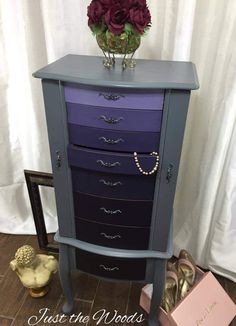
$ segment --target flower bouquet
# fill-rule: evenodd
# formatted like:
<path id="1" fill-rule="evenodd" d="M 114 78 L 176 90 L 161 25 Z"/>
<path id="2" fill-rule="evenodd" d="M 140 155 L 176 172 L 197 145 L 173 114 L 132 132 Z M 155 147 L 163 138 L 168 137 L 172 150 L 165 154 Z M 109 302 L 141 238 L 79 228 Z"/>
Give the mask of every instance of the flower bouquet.
<path id="1" fill-rule="evenodd" d="M 97 42 L 104 54 L 105 58 L 103 62 L 105 67 L 110 68 L 115 64 L 115 54 L 122 54 L 123 56 L 122 65 L 124 69 L 128 66 L 133 68 L 135 64 L 133 56 L 140 44 L 141 36 L 144 35 L 151 25 L 151 16 L 145 0 L 92 0 L 88 8 L 87 14 L 88 16 L 88 25 L 96 37 Z M 131 55 L 131 59 L 127 59 L 127 55 Z"/>

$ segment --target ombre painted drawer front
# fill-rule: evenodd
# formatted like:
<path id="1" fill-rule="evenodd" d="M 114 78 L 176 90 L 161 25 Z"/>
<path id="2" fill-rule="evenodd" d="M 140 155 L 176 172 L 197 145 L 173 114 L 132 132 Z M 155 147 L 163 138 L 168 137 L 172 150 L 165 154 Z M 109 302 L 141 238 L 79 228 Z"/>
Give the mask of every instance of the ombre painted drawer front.
<path id="1" fill-rule="evenodd" d="M 101 107 L 87 105 L 77 104 L 67 102 L 66 105 L 67 106 L 68 122 L 74 124 L 78 124 L 84 126 L 92 127 L 115 130 L 140 131 L 159 132 L 161 128 L 162 114 L 162 110 L 139 110 L 119 108 Z"/>
<path id="2" fill-rule="evenodd" d="M 134 157 L 132 153 L 127 154 L 123 153 L 105 151 L 93 150 L 86 148 L 70 145 L 68 147 L 68 152 L 69 164 L 72 166 L 97 171 L 113 173 L 135 175 L 140 175 L 140 172 L 135 164 Z M 156 163 L 156 158 L 153 156 L 142 154 L 138 155 L 140 164 L 144 170 L 148 171 L 152 170 Z"/>
<path id="3" fill-rule="evenodd" d="M 150 228 L 116 226 L 112 225 L 105 224 L 92 222 L 84 219 L 76 218 L 76 235 L 77 239 L 90 243 L 107 247 L 125 249 L 132 249 L 143 250 L 148 249 L 149 236 Z"/>
<path id="4" fill-rule="evenodd" d="M 154 195 L 155 181 L 155 176 L 131 175 L 127 176 L 127 175 L 110 174 L 75 168 L 71 169 L 73 187 L 73 191 L 111 198 L 133 199 L 136 200 L 140 199 L 143 200 L 152 200 Z"/>
<path id="5" fill-rule="evenodd" d="M 68 126 L 69 135 L 69 139 L 70 143 L 77 145 L 100 149 L 115 151 L 132 152 L 136 151 L 137 152 L 148 153 L 159 150 L 160 132 L 133 132 L 95 128 L 87 127 L 69 123 Z"/>
<path id="6" fill-rule="evenodd" d="M 144 280 L 146 273 L 146 259 L 129 259 L 113 258 L 105 256 L 90 253 L 76 249 L 76 263 L 79 270 L 102 277 L 106 278 L 126 280 Z"/>
<path id="7" fill-rule="evenodd" d="M 89 195 L 80 193 L 74 193 L 74 200 L 75 216 L 87 219 L 93 221 L 101 223 L 105 223 L 114 225 L 133 226 L 150 226 L 151 217 L 152 211 L 152 201 L 123 200 L 94 196 Z"/>
<path id="8" fill-rule="evenodd" d="M 66 102 L 76 103 L 88 105 L 92 105 L 104 107 L 124 108 L 147 109 L 162 110 L 164 98 L 164 90 L 148 91 L 137 90 L 136 92 L 133 90 L 120 89 L 116 90 L 102 89 L 81 88 L 76 85 L 71 85 L 69 86 L 65 86 L 65 98 Z"/>

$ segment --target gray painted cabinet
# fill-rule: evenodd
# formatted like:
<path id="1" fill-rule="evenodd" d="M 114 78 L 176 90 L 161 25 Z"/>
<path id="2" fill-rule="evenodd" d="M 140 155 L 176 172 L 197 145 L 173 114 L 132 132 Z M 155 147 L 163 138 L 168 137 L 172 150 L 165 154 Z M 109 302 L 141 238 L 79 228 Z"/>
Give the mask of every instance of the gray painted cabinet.
<path id="1" fill-rule="evenodd" d="M 73 268 L 77 268 L 85 272 L 114 280 L 134 280 L 150 282 L 154 284 L 149 320 L 149 326 L 157 325 L 157 308 L 160 304 L 165 278 L 165 262 L 172 254 L 172 210 L 188 106 L 190 91 L 199 88 L 195 67 L 191 62 L 180 62 L 145 60 L 138 60 L 135 70 L 122 70 L 118 63 L 113 70 L 108 70 L 103 67 L 100 57 L 68 55 L 36 72 L 34 76 L 42 80 L 56 198 L 59 228 L 56 238 L 60 244 L 60 277 L 66 300 L 63 311 L 69 313 L 73 308 L 73 298 L 70 275 Z"/>

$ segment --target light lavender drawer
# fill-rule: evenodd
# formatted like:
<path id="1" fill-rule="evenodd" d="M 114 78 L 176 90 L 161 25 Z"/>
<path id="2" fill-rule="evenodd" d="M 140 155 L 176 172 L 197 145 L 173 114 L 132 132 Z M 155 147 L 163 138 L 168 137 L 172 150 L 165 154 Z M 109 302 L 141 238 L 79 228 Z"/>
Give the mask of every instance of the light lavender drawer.
<path id="1" fill-rule="evenodd" d="M 91 89 L 81 88 L 76 85 L 69 86 L 65 86 L 65 98 L 66 102 L 77 103 L 86 105 L 90 105 L 106 107 L 140 109 L 147 109 L 162 110 L 163 106 L 164 96 L 164 90 L 147 91 L 137 90 L 136 92 L 125 89 L 120 89 L 117 91 L 114 89 Z"/>
<path id="2" fill-rule="evenodd" d="M 68 122 L 74 124 L 78 124 L 84 126 L 107 129 L 115 130 L 138 131 L 159 132 L 161 128 L 162 114 L 162 110 L 133 110 L 121 108 L 99 107 L 70 103 L 66 103 L 67 109 L 68 118 Z"/>

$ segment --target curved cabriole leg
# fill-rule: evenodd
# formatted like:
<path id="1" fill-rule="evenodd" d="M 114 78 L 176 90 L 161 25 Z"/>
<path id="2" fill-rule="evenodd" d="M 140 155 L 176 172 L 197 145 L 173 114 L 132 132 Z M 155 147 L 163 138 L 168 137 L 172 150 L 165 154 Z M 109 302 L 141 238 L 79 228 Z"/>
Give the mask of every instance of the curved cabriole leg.
<path id="1" fill-rule="evenodd" d="M 150 310 L 148 320 L 148 326 L 160 326 L 160 324 L 158 320 L 158 316 L 159 308 L 161 304 L 162 297 L 165 284 L 166 259 L 162 259 L 160 260 L 156 260 L 154 264 L 154 268 L 155 272 L 154 271 L 153 288 L 153 292 L 150 306 Z"/>
<path id="2" fill-rule="evenodd" d="M 62 309 L 64 314 L 70 314 L 73 310 L 74 303 L 72 290 L 71 277 L 71 269 L 70 262 L 69 247 L 68 245 L 60 244 L 59 251 L 60 255 L 59 256 L 59 271 L 61 284 L 65 298 L 65 304 L 64 304 Z"/>

